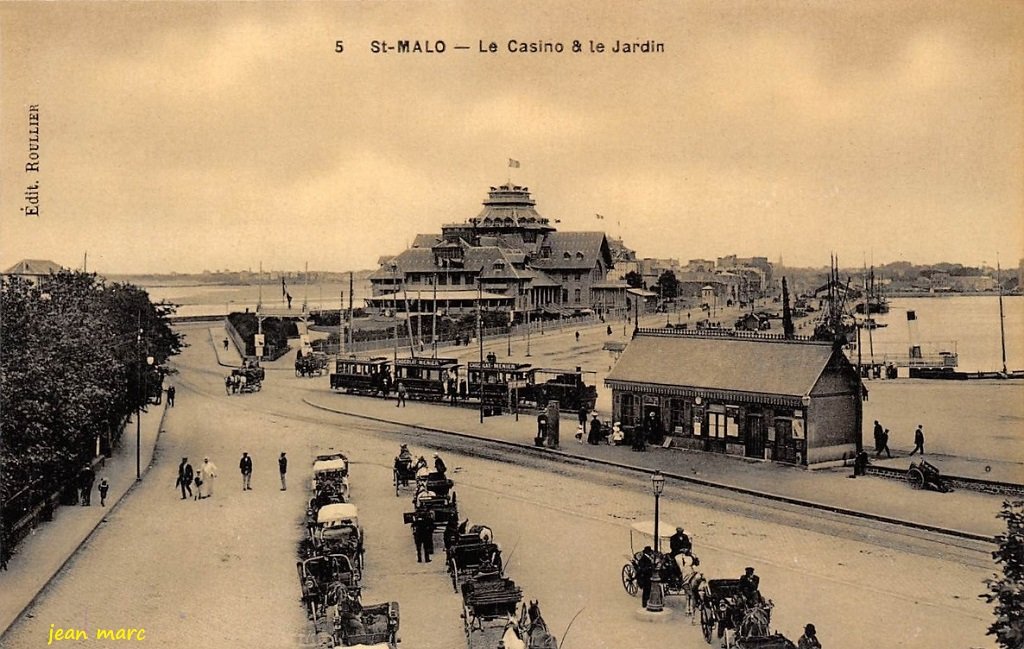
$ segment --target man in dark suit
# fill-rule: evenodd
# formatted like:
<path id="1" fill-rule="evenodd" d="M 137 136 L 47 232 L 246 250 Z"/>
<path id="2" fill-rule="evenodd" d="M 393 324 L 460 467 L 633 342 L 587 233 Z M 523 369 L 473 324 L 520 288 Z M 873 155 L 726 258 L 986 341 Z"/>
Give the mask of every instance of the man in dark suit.
<path id="1" fill-rule="evenodd" d="M 431 515 L 427 512 L 418 512 L 415 517 L 412 524 L 413 528 L 413 534 L 417 555 L 417 562 L 431 562 L 430 556 L 433 552 L 433 534 L 434 524 Z"/>
<path id="2" fill-rule="evenodd" d="M 81 477 L 82 506 L 91 506 L 91 492 L 95 479 L 95 474 L 90 464 L 86 464 L 82 472 Z"/>
<path id="3" fill-rule="evenodd" d="M 243 482 L 243 490 L 251 490 L 251 477 L 253 469 L 253 465 L 251 457 L 249 456 L 247 452 L 243 452 L 243 456 L 240 460 L 239 466 Z"/>
<path id="4" fill-rule="evenodd" d="M 188 457 L 183 457 L 178 469 L 178 476 L 176 486 L 180 486 L 182 495 L 180 499 L 192 498 L 191 484 L 194 478 L 194 472 L 192 467 L 188 462 Z"/>

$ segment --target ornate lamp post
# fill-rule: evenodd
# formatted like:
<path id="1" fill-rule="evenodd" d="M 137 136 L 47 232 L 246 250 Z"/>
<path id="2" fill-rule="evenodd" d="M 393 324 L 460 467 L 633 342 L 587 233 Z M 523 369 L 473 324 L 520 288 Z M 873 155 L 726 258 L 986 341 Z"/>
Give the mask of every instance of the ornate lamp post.
<path id="1" fill-rule="evenodd" d="M 660 471 L 655 471 L 651 479 L 655 502 L 654 535 L 654 549 L 659 564 L 661 560 L 659 539 L 660 497 L 664 489 L 665 479 Z M 660 579 L 660 566 L 656 564 L 651 580 L 651 591 L 646 608 L 647 612 L 663 612 L 664 602 L 663 586 Z"/>

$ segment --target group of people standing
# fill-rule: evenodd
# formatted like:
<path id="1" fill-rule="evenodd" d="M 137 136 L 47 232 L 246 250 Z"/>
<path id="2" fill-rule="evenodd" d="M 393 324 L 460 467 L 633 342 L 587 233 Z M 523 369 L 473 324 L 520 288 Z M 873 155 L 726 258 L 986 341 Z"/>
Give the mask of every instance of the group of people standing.
<path id="1" fill-rule="evenodd" d="M 197 471 L 189 462 L 188 457 L 183 457 L 178 468 L 178 476 L 175 484 L 181 491 L 181 499 L 191 498 L 198 501 L 213 496 L 214 492 L 214 483 L 218 475 L 216 465 L 210 461 L 209 457 L 204 457 L 204 461 Z M 252 490 L 253 460 L 249 453 L 244 451 L 239 461 L 239 469 L 242 481 L 242 491 Z M 281 491 L 287 490 L 287 483 L 286 478 L 288 463 L 286 452 L 281 451 L 278 462 Z"/>

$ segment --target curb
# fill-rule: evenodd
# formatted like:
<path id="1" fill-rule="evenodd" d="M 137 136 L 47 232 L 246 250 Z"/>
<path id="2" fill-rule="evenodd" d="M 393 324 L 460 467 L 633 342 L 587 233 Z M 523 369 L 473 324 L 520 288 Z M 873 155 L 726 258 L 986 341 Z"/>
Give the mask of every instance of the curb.
<path id="1" fill-rule="evenodd" d="M 903 527 L 971 540 L 992 543 L 997 541 L 992 537 L 959 530 L 885 516 L 797 498 L 770 493 L 668 472 L 661 472 L 664 476 L 678 481 L 806 508 Z M 524 450 L 536 450 L 536 446 L 520 443 L 494 439 L 471 434 L 417 424 L 413 424 L 339 410 L 311 402 L 306 398 L 302 398 L 303 403 L 317 409 L 353 417 L 472 440 L 477 440 Z M 649 475 L 653 473 L 651 469 L 613 461 L 570 454 L 556 449 L 544 449 L 550 454 L 572 459 L 582 462 L 612 467 Z"/>
<path id="2" fill-rule="evenodd" d="M 75 557 L 84 545 L 92 539 L 100 526 L 136 488 L 154 464 L 156 459 L 156 448 L 164 431 L 164 424 L 167 414 L 168 407 L 166 399 L 163 403 L 163 408 L 154 445 L 154 453 L 149 462 L 142 471 L 140 479 L 133 481 L 126 491 L 112 503 L 105 515 L 100 518 L 92 528 L 74 547 L 67 556 L 25 605 L 19 610 L 8 627 L 0 631 L 0 641 L 4 638 L 10 630 L 37 601 L 42 594 Z"/>

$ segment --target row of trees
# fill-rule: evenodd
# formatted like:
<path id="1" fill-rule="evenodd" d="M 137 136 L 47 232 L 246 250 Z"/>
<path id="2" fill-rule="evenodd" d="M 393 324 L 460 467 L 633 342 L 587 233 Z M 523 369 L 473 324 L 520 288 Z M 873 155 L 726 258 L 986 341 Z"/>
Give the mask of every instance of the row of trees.
<path id="1" fill-rule="evenodd" d="M 62 271 L 35 284 L 13 276 L 0 287 L 0 393 L 3 403 L 0 418 L 0 497 L 5 506 L 4 526 L 10 524 L 12 498 L 18 494 L 17 504 L 23 504 L 26 487 L 39 494 L 66 485 L 95 454 L 97 439 L 105 449 L 116 443 L 123 423 L 136 407 L 145 405 L 148 395 L 143 386 L 158 386 L 162 380 L 164 364 L 183 347 L 181 336 L 171 330 L 167 318 L 175 311 L 172 304 L 153 304 L 145 291 L 131 284 L 109 284 L 92 273 Z"/>

